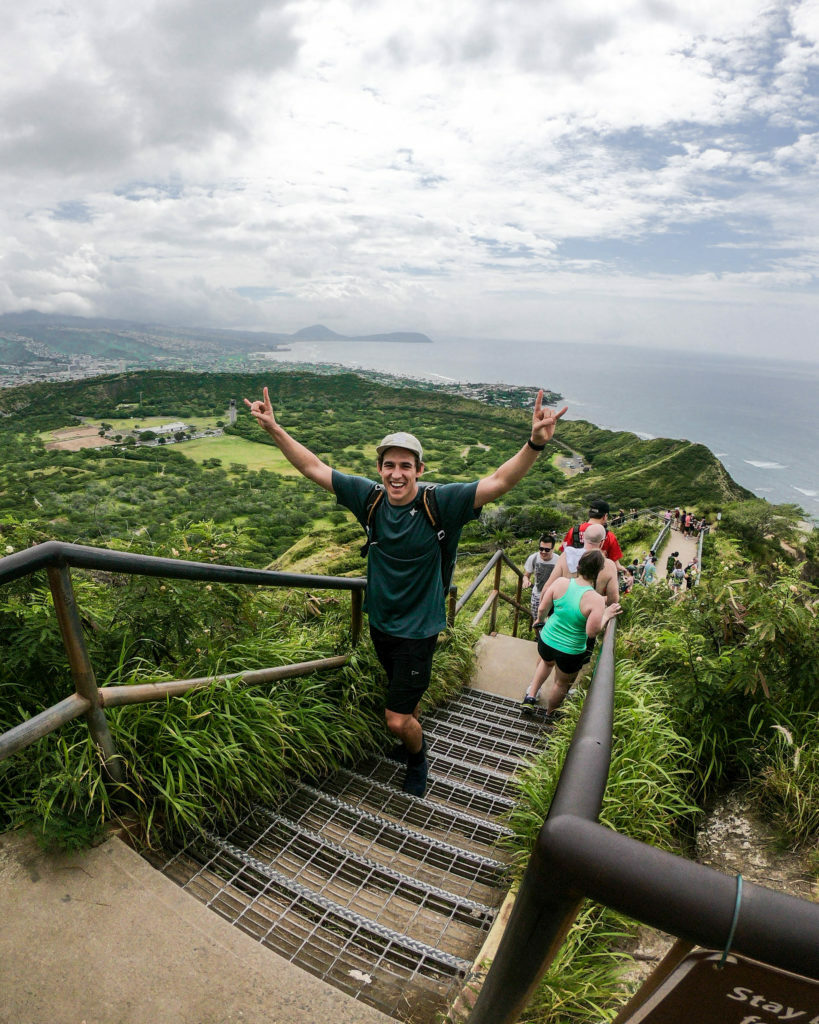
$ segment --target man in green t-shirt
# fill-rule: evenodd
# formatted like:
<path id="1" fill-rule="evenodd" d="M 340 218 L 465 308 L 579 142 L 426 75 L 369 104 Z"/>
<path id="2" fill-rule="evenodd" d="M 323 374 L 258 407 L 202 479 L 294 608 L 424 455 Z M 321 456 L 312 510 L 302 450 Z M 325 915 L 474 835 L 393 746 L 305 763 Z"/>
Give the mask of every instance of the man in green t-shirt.
<path id="1" fill-rule="evenodd" d="M 421 797 L 426 790 L 427 774 L 426 744 L 417 714 L 419 702 L 429 684 L 433 653 L 439 632 L 446 627 L 445 600 L 441 569 L 441 547 L 429 522 L 415 502 L 424 485 L 418 482 L 424 470 L 422 445 L 411 433 L 388 434 L 377 447 L 377 470 L 386 495 L 373 513 L 377 518 L 376 538 L 368 550 L 368 582 L 366 604 L 373 644 L 388 679 L 385 719 L 388 729 L 403 743 L 407 764 L 404 791 Z M 478 516 L 483 505 L 504 495 L 526 474 L 553 435 L 557 422 L 568 409 L 556 413 L 542 404 L 542 389 L 536 397 L 530 437 L 520 450 L 489 476 L 467 484 L 447 484 L 436 487 L 435 494 L 447 542 L 453 549 L 465 523 Z M 263 388 L 263 400 L 244 401 L 249 410 L 291 464 L 308 479 L 336 495 L 338 503 L 351 510 L 362 525 L 366 524 L 366 502 L 374 482 L 370 479 L 339 473 L 281 428 L 274 415 L 267 388 Z"/>

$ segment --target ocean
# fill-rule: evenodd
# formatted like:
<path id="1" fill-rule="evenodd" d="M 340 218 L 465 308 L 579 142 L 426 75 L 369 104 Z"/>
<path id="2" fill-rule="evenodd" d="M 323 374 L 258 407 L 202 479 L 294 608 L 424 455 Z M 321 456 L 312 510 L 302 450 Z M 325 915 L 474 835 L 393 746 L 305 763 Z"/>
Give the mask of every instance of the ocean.
<path id="1" fill-rule="evenodd" d="M 298 343 L 290 351 L 271 354 L 271 358 L 288 361 L 337 363 L 352 368 L 369 368 L 400 375 L 459 381 L 527 385 L 545 387 L 561 393 L 569 407 L 567 418 L 585 419 L 605 428 L 631 431 L 645 438 L 661 436 L 702 442 L 716 454 L 736 481 L 772 503 L 797 503 L 812 518 L 819 518 L 819 365 L 619 346 L 455 339 L 424 344 L 348 342 Z"/>

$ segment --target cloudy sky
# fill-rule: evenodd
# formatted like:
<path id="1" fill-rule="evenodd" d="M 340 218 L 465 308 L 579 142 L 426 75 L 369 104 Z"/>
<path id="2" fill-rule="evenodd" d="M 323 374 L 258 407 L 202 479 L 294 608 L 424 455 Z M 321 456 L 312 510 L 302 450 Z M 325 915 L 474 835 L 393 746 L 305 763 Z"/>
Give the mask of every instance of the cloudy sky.
<path id="1" fill-rule="evenodd" d="M 819 243 L 817 99 L 819 92 L 819 0 L 449 0 L 296 0 L 290 4 L 261 0 L 54 0 L 39 6 L 35 0 L 5 10 L 0 53 L 0 312 L 23 309 L 289 331 L 319 321 L 342 333 L 419 329 L 431 335 L 661 345 L 817 359 Z"/>

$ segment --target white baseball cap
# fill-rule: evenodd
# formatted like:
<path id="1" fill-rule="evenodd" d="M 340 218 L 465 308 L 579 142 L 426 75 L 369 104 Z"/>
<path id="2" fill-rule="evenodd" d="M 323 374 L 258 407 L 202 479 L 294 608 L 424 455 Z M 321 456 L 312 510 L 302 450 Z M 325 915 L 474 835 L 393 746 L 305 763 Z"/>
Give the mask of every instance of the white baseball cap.
<path id="1" fill-rule="evenodd" d="M 410 451 L 417 456 L 420 462 L 423 462 L 423 450 L 421 444 L 415 436 L 406 432 L 397 432 L 386 435 L 376 449 L 378 457 L 381 457 L 385 451 L 391 448 L 402 448 Z"/>

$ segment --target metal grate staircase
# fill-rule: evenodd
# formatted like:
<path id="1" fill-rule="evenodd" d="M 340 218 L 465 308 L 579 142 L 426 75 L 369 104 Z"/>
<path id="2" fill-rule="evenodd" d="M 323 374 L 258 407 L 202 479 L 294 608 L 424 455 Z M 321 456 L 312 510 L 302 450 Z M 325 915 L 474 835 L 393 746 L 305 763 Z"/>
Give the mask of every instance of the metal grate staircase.
<path id="1" fill-rule="evenodd" d="M 354 771 L 342 770 L 315 785 L 295 781 L 281 805 L 273 809 L 255 806 L 230 833 L 197 838 L 160 865 L 164 873 L 229 921 L 303 969 L 393 1017 L 414 1024 L 431 1021 L 453 1000 L 469 973 L 508 888 L 506 856 L 499 843 L 508 832 L 502 818 L 513 807 L 515 771 L 544 741 L 549 728 L 541 717 L 522 718 L 516 700 L 467 689 L 458 698 L 422 719 L 429 748 L 430 778 L 427 794 L 422 800 L 401 792 L 404 766 L 382 758 L 369 759 Z"/>

